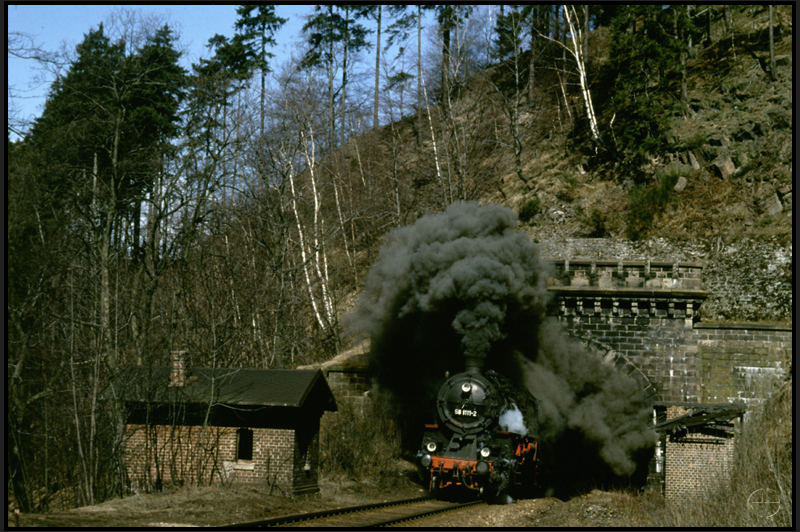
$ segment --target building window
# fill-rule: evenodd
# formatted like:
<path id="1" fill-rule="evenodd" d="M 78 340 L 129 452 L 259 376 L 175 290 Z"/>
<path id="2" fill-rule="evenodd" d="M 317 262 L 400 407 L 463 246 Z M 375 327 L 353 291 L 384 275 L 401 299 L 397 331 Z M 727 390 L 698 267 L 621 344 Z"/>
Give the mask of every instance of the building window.
<path id="1" fill-rule="evenodd" d="M 237 447 L 236 460 L 252 460 L 253 452 L 253 430 L 245 428 L 241 428 L 237 430 Z"/>

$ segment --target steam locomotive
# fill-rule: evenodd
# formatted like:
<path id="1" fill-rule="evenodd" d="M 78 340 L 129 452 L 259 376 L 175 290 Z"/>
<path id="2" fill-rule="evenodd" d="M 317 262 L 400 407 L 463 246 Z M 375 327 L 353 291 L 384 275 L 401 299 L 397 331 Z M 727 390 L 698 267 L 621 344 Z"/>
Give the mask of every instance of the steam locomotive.
<path id="1" fill-rule="evenodd" d="M 437 423 L 425 424 L 421 443 L 417 458 L 427 479 L 429 492 L 435 496 L 442 496 L 454 489 L 471 490 L 487 500 L 503 503 L 524 491 L 535 489 L 539 470 L 539 442 L 536 436 L 536 403 L 532 396 L 515 388 L 508 379 L 492 370 L 481 371 L 473 366 L 465 371 L 449 377 L 439 389 L 436 402 Z"/>

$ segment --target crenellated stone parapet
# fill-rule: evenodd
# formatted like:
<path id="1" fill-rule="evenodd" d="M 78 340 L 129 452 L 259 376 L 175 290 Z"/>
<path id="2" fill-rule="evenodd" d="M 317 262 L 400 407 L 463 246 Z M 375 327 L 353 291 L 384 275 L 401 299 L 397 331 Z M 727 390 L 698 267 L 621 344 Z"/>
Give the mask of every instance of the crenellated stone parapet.
<path id="1" fill-rule="evenodd" d="M 610 290 L 631 289 L 664 290 L 702 290 L 702 264 L 645 260 L 641 261 L 622 261 L 586 259 L 549 259 L 552 269 L 548 284 L 548 288 L 590 288 Z"/>
<path id="2" fill-rule="evenodd" d="M 551 312 L 563 319 L 601 317 L 606 320 L 617 318 L 629 318 L 625 322 L 633 323 L 638 318 L 651 318 L 683 320 L 686 327 L 691 327 L 697 315 L 697 310 L 708 295 L 702 288 L 702 265 L 697 263 L 660 262 L 650 261 L 620 261 L 551 259 L 551 275 L 547 280 L 548 290 L 555 295 Z"/>

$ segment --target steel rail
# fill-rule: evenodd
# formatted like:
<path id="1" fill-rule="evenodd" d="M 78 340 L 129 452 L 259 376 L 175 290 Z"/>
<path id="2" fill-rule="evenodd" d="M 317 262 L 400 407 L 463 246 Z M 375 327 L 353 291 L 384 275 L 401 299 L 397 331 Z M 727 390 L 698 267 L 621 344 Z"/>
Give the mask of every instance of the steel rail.
<path id="1" fill-rule="evenodd" d="M 280 516 L 272 518 L 228 525 L 222 528 L 257 528 L 278 526 L 330 517 L 352 513 L 357 513 L 371 510 L 411 504 L 427 501 L 434 500 L 427 496 L 415 498 L 406 499 L 346 507 L 335 508 L 299 514 L 293 514 Z"/>
<path id="2" fill-rule="evenodd" d="M 426 510 L 415 514 L 372 523 L 365 526 L 372 527 L 388 527 L 396 524 L 400 524 L 409 521 L 423 518 L 460 509 L 478 504 L 485 504 L 485 501 L 481 500 L 476 500 L 463 503 L 454 503 L 454 505 L 436 509 Z"/>

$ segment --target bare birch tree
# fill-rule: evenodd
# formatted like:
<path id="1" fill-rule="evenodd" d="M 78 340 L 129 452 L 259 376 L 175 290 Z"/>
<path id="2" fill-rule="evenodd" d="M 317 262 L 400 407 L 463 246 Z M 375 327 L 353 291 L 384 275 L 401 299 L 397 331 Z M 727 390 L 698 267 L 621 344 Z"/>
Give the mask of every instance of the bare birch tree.
<path id="1" fill-rule="evenodd" d="M 574 6 L 570 5 L 563 5 L 564 12 L 570 35 L 572 47 L 565 47 L 571 54 L 575 61 L 582 95 L 593 141 L 597 144 L 600 142 L 600 135 L 587 77 L 586 66 L 586 59 L 583 45 L 583 32 L 577 22 L 577 13 Z"/>

